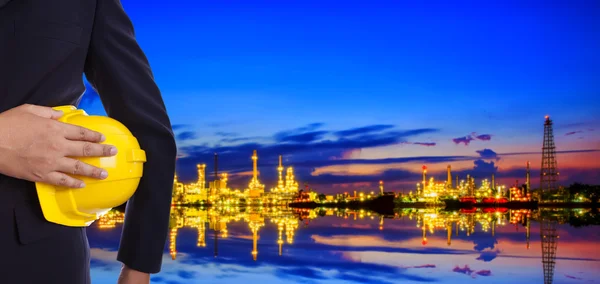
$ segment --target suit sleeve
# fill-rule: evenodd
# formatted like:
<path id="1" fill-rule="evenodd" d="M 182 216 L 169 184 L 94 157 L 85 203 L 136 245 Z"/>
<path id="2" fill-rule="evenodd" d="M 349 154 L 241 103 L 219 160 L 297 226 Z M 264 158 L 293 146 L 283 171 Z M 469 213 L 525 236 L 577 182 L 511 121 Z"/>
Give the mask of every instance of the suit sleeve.
<path id="1" fill-rule="evenodd" d="M 148 60 L 135 39 L 133 27 L 119 0 L 98 0 L 90 44 L 84 71 L 88 80 L 98 92 L 108 115 L 124 124 L 138 140 L 142 149 L 146 151 L 147 161 L 144 165 L 144 172 L 137 190 L 133 197 L 127 203 L 125 217 L 117 260 L 135 270 L 147 273 L 159 273 L 161 266 L 163 253 L 167 238 L 173 183 L 173 179 L 175 172 L 176 146 L 171 124 L 160 91 L 155 83 Z"/>

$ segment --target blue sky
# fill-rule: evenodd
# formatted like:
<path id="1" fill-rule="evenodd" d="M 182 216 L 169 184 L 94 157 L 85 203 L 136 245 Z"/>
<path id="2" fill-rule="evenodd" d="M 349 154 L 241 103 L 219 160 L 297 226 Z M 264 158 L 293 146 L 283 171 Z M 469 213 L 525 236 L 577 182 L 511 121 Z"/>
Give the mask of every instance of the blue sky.
<path id="1" fill-rule="evenodd" d="M 136 35 L 150 62 L 177 133 L 181 157 L 177 169 L 184 181 L 196 179 L 194 163 L 203 162 L 211 165 L 213 152 L 223 152 L 222 170 L 234 174 L 232 182 L 242 187 L 250 180 L 242 174 L 250 170 L 252 149 L 259 150 L 261 173 L 269 187 L 274 184 L 276 156 L 282 153 L 286 165 L 306 164 L 297 168 L 299 179 L 318 185 L 325 190 L 335 191 L 333 181 L 340 186 L 364 186 L 390 172 L 390 184 L 410 184 L 419 179 L 419 167 L 425 162 L 441 178 L 448 162 L 462 175 L 474 170 L 481 177 L 505 171 L 505 182 L 525 177 L 512 174 L 530 160 L 539 171 L 540 155 L 502 155 L 518 152 L 539 152 L 541 148 L 544 116 L 549 114 L 555 122 L 556 143 L 559 151 L 600 149 L 598 94 L 600 87 L 600 2 L 594 1 L 380 1 L 178 1 L 176 5 L 160 1 L 129 1 L 122 1 L 135 26 Z M 564 181 L 598 182 L 598 152 L 559 154 L 559 165 L 565 171 Z M 93 114 L 104 114 L 101 104 L 90 91 L 81 106 Z M 369 167 L 359 164 L 321 166 L 330 160 L 365 159 L 373 161 Z M 409 162 L 388 163 L 383 158 L 431 157 Z M 476 160 L 484 160 L 488 170 L 478 172 Z M 470 156 L 461 162 L 437 157 Z M 495 153 L 486 160 L 478 152 L 486 149 Z M 355 136 L 340 135 L 343 130 L 355 130 Z M 473 137 L 460 145 L 460 137 Z"/>

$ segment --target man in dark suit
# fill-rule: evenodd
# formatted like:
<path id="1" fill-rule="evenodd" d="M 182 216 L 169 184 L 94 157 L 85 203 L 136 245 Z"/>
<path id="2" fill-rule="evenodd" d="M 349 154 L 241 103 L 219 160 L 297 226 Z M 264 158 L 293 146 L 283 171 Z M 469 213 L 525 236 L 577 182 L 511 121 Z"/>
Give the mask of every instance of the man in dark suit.
<path id="1" fill-rule="evenodd" d="M 98 92 L 108 115 L 126 125 L 136 137 L 147 156 L 142 179 L 134 196 L 128 201 L 117 260 L 123 263 L 119 283 L 149 283 L 149 274 L 160 272 L 163 252 L 167 237 L 172 186 L 175 168 L 176 147 L 170 122 L 160 92 L 155 83 L 147 59 L 135 40 L 132 24 L 118 0 L 0 0 L 0 253 L 0 283 L 7 284 L 51 283 L 70 284 L 90 283 L 90 254 L 85 228 L 67 227 L 47 222 L 41 212 L 34 182 L 41 181 L 73 187 L 79 187 L 79 181 L 66 175 L 73 173 L 102 179 L 101 170 L 78 162 L 70 156 L 113 156 L 109 145 L 101 145 L 101 134 L 56 121 L 60 114 L 49 107 L 63 105 L 77 105 L 85 89 L 82 78 L 83 73 Z"/>

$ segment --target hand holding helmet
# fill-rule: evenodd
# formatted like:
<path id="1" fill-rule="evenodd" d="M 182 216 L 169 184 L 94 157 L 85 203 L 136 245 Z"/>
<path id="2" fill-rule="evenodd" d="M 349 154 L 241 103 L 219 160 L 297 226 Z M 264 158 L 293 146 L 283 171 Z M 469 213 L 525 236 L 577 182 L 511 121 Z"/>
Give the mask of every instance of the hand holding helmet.
<path id="1" fill-rule="evenodd" d="M 136 191 L 143 172 L 143 165 L 146 161 L 145 151 L 141 149 L 137 140 L 125 125 L 112 118 L 105 116 L 88 115 L 84 110 L 71 106 L 61 106 L 53 108 L 64 113 L 58 120 L 74 126 L 84 127 L 103 134 L 106 140 L 102 142 L 120 149 L 116 155 L 108 157 L 82 156 L 77 157 L 79 162 L 108 171 L 108 177 L 101 180 L 84 176 L 79 177 L 85 182 L 85 188 L 75 189 L 36 181 L 36 188 L 43 215 L 48 221 L 67 226 L 83 227 L 88 226 L 111 209 L 124 203 L 130 199 Z"/>
<path id="2" fill-rule="evenodd" d="M 42 212 L 47 221 L 67 226 L 81 227 L 88 226 L 111 209 L 126 202 L 135 193 L 143 172 L 143 167 L 146 157 L 137 140 L 123 124 L 109 117 L 101 116 L 89 116 L 85 111 L 72 106 L 61 106 L 52 108 L 30 105 L 23 105 L 4 112 L 0 115 L 0 173 L 25 180 L 34 181 Z"/>
<path id="3" fill-rule="evenodd" d="M 74 174 L 99 179 L 106 178 L 106 170 L 70 157 L 86 156 L 91 157 L 107 157 L 116 155 L 116 147 L 100 144 L 105 138 L 101 133 L 79 126 L 65 123 L 57 120 L 64 114 L 62 112 L 48 107 L 25 104 L 0 113 L 0 173 L 9 176 L 34 182 L 40 182 L 73 188 L 85 187 L 82 180 L 69 175 Z"/>

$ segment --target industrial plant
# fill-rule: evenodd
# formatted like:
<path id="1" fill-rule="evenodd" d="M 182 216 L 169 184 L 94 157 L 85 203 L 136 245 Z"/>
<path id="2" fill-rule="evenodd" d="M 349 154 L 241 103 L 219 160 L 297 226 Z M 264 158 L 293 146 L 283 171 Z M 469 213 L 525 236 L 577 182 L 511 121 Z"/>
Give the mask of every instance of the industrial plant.
<path id="1" fill-rule="evenodd" d="M 211 204 L 222 204 L 234 206 L 260 206 L 285 205 L 296 202 L 309 202 L 343 204 L 349 202 L 360 202 L 373 200 L 385 195 L 394 195 L 395 203 L 414 204 L 425 204 L 429 206 L 442 206 L 451 202 L 470 205 L 533 204 L 539 202 L 554 202 L 564 200 L 564 192 L 557 186 L 558 176 L 552 122 L 546 115 L 544 126 L 544 135 L 540 189 L 536 192 L 532 190 L 529 160 L 525 165 L 526 169 L 525 184 L 515 184 L 508 186 L 497 183 L 493 173 L 490 180 L 483 178 L 478 186 L 474 177 L 469 174 L 461 180 L 458 175 L 452 176 L 452 166 L 447 164 L 447 177 L 445 181 L 437 181 L 432 177 L 428 177 L 427 166 L 422 166 L 422 179 L 416 186 L 414 192 L 384 191 L 384 182 L 380 180 L 378 192 L 373 191 L 367 192 L 354 190 L 353 193 L 345 192 L 332 195 L 320 194 L 309 189 L 301 190 L 295 177 L 293 167 L 283 167 L 281 154 L 277 169 L 278 177 L 277 185 L 267 191 L 265 186 L 259 178 L 258 167 L 258 154 L 255 149 L 251 157 L 253 169 L 251 179 L 245 189 L 231 189 L 227 183 L 228 177 L 227 173 L 218 174 L 218 155 L 215 154 L 214 180 L 207 183 L 207 172 L 206 164 L 197 164 L 198 176 L 197 182 L 189 184 L 182 184 L 175 175 L 173 193 L 173 204 L 181 205 L 186 204 L 206 205 Z"/>

